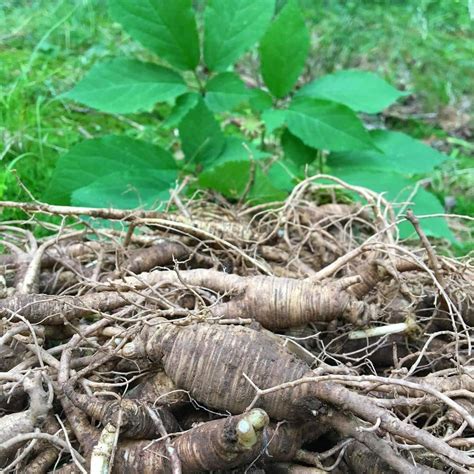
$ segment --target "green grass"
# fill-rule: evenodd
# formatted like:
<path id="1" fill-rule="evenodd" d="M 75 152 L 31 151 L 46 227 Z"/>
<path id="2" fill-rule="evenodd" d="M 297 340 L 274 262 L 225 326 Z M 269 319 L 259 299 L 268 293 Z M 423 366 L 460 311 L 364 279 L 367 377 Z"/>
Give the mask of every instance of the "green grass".
<path id="1" fill-rule="evenodd" d="M 86 109 L 62 100 L 57 96 L 71 87 L 97 60 L 122 54 L 134 54 L 140 46 L 122 37 L 120 28 L 110 24 L 104 2 L 82 0 L 75 9 L 69 1 L 8 2 L 0 22 L 0 33 L 4 40 L 0 48 L 0 82 L 6 86 L 0 91 L 0 136 L 2 144 L 2 168 L 0 172 L 0 183 L 4 183 L 3 199 L 21 200 L 27 197 L 9 170 L 16 169 L 18 176 L 35 197 L 40 198 L 49 180 L 57 158 L 74 144 L 84 139 L 111 133 L 129 134 L 143 138 L 154 135 L 159 123 L 157 113 L 141 116 L 138 124 L 133 116 L 113 116 Z"/>
<path id="2" fill-rule="evenodd" d="M 314 49 L 311 74 L 320 74 L 340 68 L 357 67 L 377 71 L 395 83 L 413 91 L 428 109 L 433 110 L 444 104 L 461 102 L 465 99 L 473 99 L 472 74 L 474 67 L 474 23 L 470 20 L 466 0 L 441 1 L 437 0 L 302 0 L 307 12 L 307 17 L 313 25 Z"/>
<path id="3" fill-rule="evenodd" d="M 79 0 L 75 2 L 54 0 L 4 0 L 0 20 L 0 199 L 25 200 L 30 198 L 18 183 L 12 169 L 36 198 L 41 198 L 58 157 L 76 143 L 87 138 L 113 133 L 121 133 L 159 143 L 164 138 L 160 131 L 160 110 L 136 116 L 113 116 L 84 108 L 58 98 L 59 94 L 69 89 L 96 62 L 107 57 L 132 55 L 147 57 L 142 48 L 123 34 L 120 26 L 112 23 L 107 15 L 106 0 Z M 301 0 L 312 32 L 313 48 L 307 71 L 308 79 L 342 68 L 355 67 L 377 71 L 399 86 L 414 92 L 416 109 L 419 114 L 432 113 L 449 104 L 456 109 L 470 112 L 466 104 L 473 103 L 472 72 L 474 68 L 474 31 L 465 0 L 440 1 L 436 0 Z M 449 142 L 449 136 L 434 122 L 407 117 L 401 119 L 387 118 L 391 128 L 404 130 L 421 139 L 432 139 L 456 159 L 449 168 L 435 175 L 433 186 L 440 198 L 453 195 L 456 199 L 455 212 L 474 215 L 474 206 L 471 199 L 474 186 L 473 162 L 474 150 L 464 139 Z M 4 219 L 12 213 L 3 213 Z"/>

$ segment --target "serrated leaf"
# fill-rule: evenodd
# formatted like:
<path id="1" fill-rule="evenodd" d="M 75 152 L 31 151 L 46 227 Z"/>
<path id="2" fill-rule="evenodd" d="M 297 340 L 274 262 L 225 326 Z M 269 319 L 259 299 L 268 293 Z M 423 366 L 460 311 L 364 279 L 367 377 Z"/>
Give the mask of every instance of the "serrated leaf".
<path id="1" fill-rule="evenodd" d="M 76 190 L 86 186 L 100 178 L 116 172 L 141 171 L 146 174 L 151 170 L 158 172 L 162 180 L 171 183 L 176 179 L 178 170 L 175 160 L 167 151 L 155 145 L 123 136 L 116 136 L 112 135 L 96 139 L 84 141 L 75 146 L 67 153 L 59 158 L 44 198 L 48 202 L 59 204 L 70 204 L 71 193 Z"/>
<path id="2" fill-rule="evenodd" d="M 387 155 L 393 158 L 399 166 L 400 171 L 407 173 L 405 174 L 424 173 L 430 172 L 434 168 L 450 158 L 448 156 L 401 132 L 393 132 L 381 130 L 376 130 L 369 133 L 377 147 Z"/>
<path id="3" fill-rule="evenodd" d="M 159 210 L 169 198 L 170 194 L 171 183 L 162 179 L 161 175 L 158 171 L 150 170 L 145 171 L 120 171 L 99 178 L 88 185 L 73 191 L 71 199 L 71 203 L 76 206 L 97 207 L 109 207 L 123 209 L 134 209 L 138 208 Z"/>
<path id="4" fill-rule="evenodd" d="M 403 96 L 409 95 L 409 93 L 397 90 L 376 74 L 368 71 L 352 70 L 345 70 L 324 76 L 304 86 L 297 94 L 300 97 L 307 97 L 330 100 L 344 104 L 354 110 L 369 113 L 379 113 Z"/>
<path id="5" fill-rule="evenodd" d="M 215 168 L 223 163 L 230 161 L 256 161 L 263 160 L 270 157 L 272 155 L 258 149 L 255 145 L 237 137 L 226 137 L 224 146 L 222 151 L 218 158 L 211 163 L 209 163 L 205 169 L 205 171 L 210 169 Z"/>
<path id="6" fill-rule="evenodd" d="M 310 163 L 314 161 L 316 157 L 316 150 L 304 144 L 299 138 L 294 135 L 286 128 L 282 135 L 281 139 L 281 143 L 284 153 L 285 158 L 291 161 L 298 166 L 303 166 Z"/>
<path id="7" fill-rule="evenodd" d="M 110 12 L 113 19 L 122 24 L 123 28 L 134 38 L 160 57 L 164 59 L 171 65 L 179 69 L 186 70 L 194 69 L 198 65 L 200 56 L 198 35 L 195 18 L 192 9 L 192 0 L 148 0 L 144 1 L 128 0 L 109 0 Z"/>
<path id="8" fill-rule="evenodd" d="M 116 59 L 107 62 L 96 64 L 74 88 L 62 96 L 105 112 L 114 113 L 131 113 L 150 110 L 158 102 L 175 98 L 187 90 L 186 84 L 178 73 L 170 69 L 150 63 L 144 63 L 136 60 L 124 59 Z"/>
<path id="9" fill-rule="evenodd" d="M 224 146 L 225 138 L 215 117 L 202 100 L 199 100 L 196 106 L 189 111 L 187 115 L 183 118 L 179 126 L 179 132 L 183 151 L 188 162 L 205 164 L 213 162 L 220 154 Z"/>
<path id="10" fill-rule="evenodd" d="M 382 173 L 376 170 L 365 169 L 361 166 L 357 167 L 340 167 L 332 166 L 330 172 L 334 175 L 351 184 L 355 184 L 360 186 L 364 186 L 379 193 L 386 193 L 386 197 L 391 200 L 398 200 L 401 196 L 403 189 L 411 188 L 414 184 L 413 180 L 393 170 L 387 170 Z"/>
<path id="11" fill-rule="evenodd" d="M 206 86 L 206 91 L 205 101 L 210 110 L 217 113 L 221 112 L 230 111 L 251 97 L 250 91 L 236 74 L 232 72 L 225 72 L 215 76 L 209 80 Z"/>
<path id="12" fill-rule="evenodd" d="M 357 150 L 355 151 L 347 151 L 332 153 L 328 156 L 327 161 L 328 165 L 332 167 L 342 168 L 355 168 L 375 171 L 379 170 L 380 172 L 389 171 L 398 171 L 399 167 L 395 160 L 390 156 L 388 156 L 383 153 L 375 151 L 369 151 Z"/>
<path id="13" fill-rule="evenodd" d="M 204 17 L 204 60 L 209 69 L 215 71 L 224 71 L 259 40 L 269 25 L 274 11 L 275 0 L 232 0 L 210 0 L 205 10 Z"/>
<path id="14" fill-rule="evenodd" d="M 284 125 L 287 117 L 287 110 L 279 109 L 266 109 L 262 114 L 261 118 L 265 125 L 267 134 L 271 134 L 277 129 Z"/>
<path id="15" fill-rule="evenodd" d="M 182 95 L 177 98 L 174 106 L 169 115 L 166 119 L 162 124 L 164 128 L 170 128 L 177 127 L 181 121 L 187 114 L 190 110 L 196 106 L 200 98 L 200 94 L 193 92 L 189 92 Z"/>
<path id="16" fill-rule="evenodd" d="M 379 193 L 385 193 L 385 198 L 390 201 L 398 203 L 413 202 L 410 206 L 416 214 L 427 214 L 444 213 L 442 206 L 434 195 L 419 187 L 415 195 L 413 193 L 416 183 L 416 181 L 407 177 L 400 173 L 392 170 L 386 170 L 382 172 L 378 170 L 371 170 L 360 168 L 349 168 L 331 168 L 331 173 L 349 183 L 354 185 L 363 186 L 373 190 Z M 441 217 L 426 219 L 420 219 L 422 229 L 429 235 L 454 240 L 454 236 L 447 225 L 446 219 Z M 412 235 L 412 230 L 406 222 L 399 225 L 400 235 L 403 239 Z"/>
<path id="17" fill-rule="evenodd" d="M 334 151 L 369 149 L 375 148 L 370 136 L 359 119 L 352 110 L 345 106 L 334 102 L 303 97 L 294 99 L 286 112 L 287 118 L 287 123 L 289 130 L 307 145 L 316 148 Z"/>
<path id="18" fill-rule="evenodd" d="M 310 41 L 309 33 L 306 27 L 304 18 L 296 0 L 289 0 L 276 19 L 270 26 L 261 41 L 260 46 L 261 72 L 266 85 L 275 96 L 281 98 L 288 94 L 296 82 L 304 67 L 309 49 Z"/>
<path id="19" fill-rule="evenodd" d="M 200 186 L 216 190 L 228 198 L 237 199 L 247 190 L 251 179 L 254 183 L 249 193 L 249 198 L 255 202 L 264 202 L 284 199 L 287 190 L 293 186 L 292 180 L 297 178 L 297 170 L 287 163 L 274 164 L 269 171 L 269 175 L 264 174 L 259 165 L 259 161 L 268 157 L 268 153 L 262 153 L 251 144 L 234 137 L 226 138 L 226 143 L 222 154 L 210 165 L 201 172 L 198 179 Z"/>
<path id="20" fill-rule="evenodd" d="M 340 168 L 345 168 L 354 167 L 381 171 L 392 170 L 407 175 L 430 172 L 437 166 L 450 157 L 445 155 L 403 133 L 380 130 L 370 131 L 372 139 L 381 152 L 363 151 L 351 151 L 331 154 L 328 159 L 328 165 Z"/>

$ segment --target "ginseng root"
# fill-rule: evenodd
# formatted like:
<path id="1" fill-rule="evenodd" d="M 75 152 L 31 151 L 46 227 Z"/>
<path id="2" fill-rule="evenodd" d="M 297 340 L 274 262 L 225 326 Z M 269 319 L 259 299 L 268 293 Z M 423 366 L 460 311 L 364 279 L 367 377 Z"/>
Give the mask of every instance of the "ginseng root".
<path id="1" fill-rule="evenodd" d="M 124 291 L 135 290 L 158 284 L 167 284 L 197 286 L 223 293 L 229 301 L 215 305 L 207 309 L 212 316 L 225 319 L 246 318 L 253 318 L 266 328 L 274 330 L 300 326 L 313 322 L 329 322 L 339 318 L 344 319 L 354 324 L 364 324 L 375 317 L 368 306 L 350 295 L 346 290 L 361 280 L 358 276 L 325 283 L 315 283 L 305 280 L 262 276 L 242 277 L 215 271 L 198 269 L 179 272 L 168 271 L 162 272 L 158 271 L 114 281 L 103 289 L 117 288 Z"/>
<path id="2" fill-rule="evenodd" d="M 239 326 L 226 327 L 204 323 L 185 326 L 180 326 L 160 320 L 155 327 L 147 326 L 134 341 L 125 346 L 123 353 L 126 357 L 147 357 L 156 363 L 160 363 L 177 386 L 186 390 L 199 402 L 218 409 L 238 413 L 255 403 L 255 388 L 262 390 L 282 386 L 277 390 L 273 390 L 258 397 L 257 404 L 275 419 L 296 419 L 317 415 L 323 401 L 345 410 L 349 409 L 363 420 L 380 424 L 381 428 L 393 434 L 421 445 L 458 463 L 473 466 L 474 460 L 461 451 L 452 448 L 446 443 L 430 434 L 402 421 L 369 399 L 338 384 L 316 379 L 306 363 L 298 359 L 273 337 L 265 332 Z"/>

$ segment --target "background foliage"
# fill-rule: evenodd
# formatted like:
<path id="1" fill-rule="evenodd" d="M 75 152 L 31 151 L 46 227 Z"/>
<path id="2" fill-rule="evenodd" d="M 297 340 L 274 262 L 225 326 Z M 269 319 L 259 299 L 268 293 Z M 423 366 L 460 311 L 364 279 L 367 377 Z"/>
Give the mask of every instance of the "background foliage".
<path id="1" fill-rule="evenodd" d="M 1 21 L 3 76 L 1 124 L 3 144 L 0 190 L 5 198 L 26 199 L 10 171 L 16 168 L 22 180 L 37 197 L 42 197 L 58 158 L 72 148 L 65 156 L 85 186 L 66 189 L 64 176 L 60 187 L 50 187 L 50 200 L 59 202 L 68 191 L 74 203 L 105 205 L 120 191 L 120 177 L 137 189 L 154 191 L 159 179 L 177 175 L 169 156 L 179 153 L 179 142 L 169 131 L 178 125 L 184 154 L 199 164 L 200 157 L 219 156 L 214 165 L 199 175 L 199 184 L 211 187 L 236 198 L 244 188 L 250 172 L 249 160 L 235 158 L 249 155 L 249 150 L 242 151 L 237 141 L 226 138 L 225 143 L 212 115 L 207 114 L 201 137 L 194 135 L 193 117 L 185 114 L 191 110 L 201 122 L 208 109 L 218 114 L 237 105 L 246 92 L 233 74 L 224 72 L 208 82 L 205 104 L 193 93 L 179 96 L 176 107 L 167 103 L 152 108 L 157 96 L 165 101 L 186 91 L 179 77 L 157 64 L 142 66 L 143 62 L 156 62 L 156 58 L 111 22 L 103 1 L 64 2 L 52 1 L 7 2 Z M 416 169 L 406 150 L 415 145 L 404 135 L 371 132 L 371 138 L 380 150 L 333 154 L 324 162 L 334 174 L 375 187 L 380 186 L 381 151 L 396 150 L 391 170 L 384 169 L 383 189 L 400 201 L 405 197 L 399 194 L 404 183 L 396 173 L 429 175 L 428 189 L 437 193 L 441 201 L 430 201 L 433 211 L 440 212 L 445 197 L 454 195 L 455 211 L 473 214 L 470 202 L 473 184 L 469 130 L 466 119 L 472 99 L 468 73 L 472 68 L 472 26 L 465 2 L 397 2 L 379 1 L 365 2 L 311 1 L 301 0 L 301 5 L 311 40 L 309 60 L 304 66 L 304 47 L 298 48 L 299 54 L 289 54 L 291 71 L 302 70 L 301 83 L 348 67 L 376 71 L 404 90 L 414 90 L 416 94 L 388 112 L 365 120 L 367 124 L 404 131 L 431 143 L 457 159 L 446 162 L 435 174 L 430 170 L 443 159 L 435 152 L 424 148 Z M 291 164 L 256 173 L 255 180 L 270 176 L 270 181 L 260 185 L 272 198 L 292 183 L 281 176 L 296 174 L 293 165 L 300 169 L 315 157 L 308 145 L 320 148 L 331 147 L 330 143 L 309 143 L 313 134 L 303 143 L 294 136 L 304 137 L 302 123 L 316 108 L 318 117 L 343 113 L 319 99 L 333 99 L 331 88 L 333 77 L 299 93 L 317 95 L 310 105 L 295 101 L 286 119 L 289 130 L 278 129 L 283 119 L 279 110 L 259 111 L 266 100 L 263 96 L 256 98 L 252 114 L 244 110 L 238 127 L 228 119 L 227 135 L 245 133 L 250 140 L 261 135 L 263 125 L 268 133 L 275 131 Z M 146 112 L 128 115 L 130 104 L 116 101 L 103 113 L 55 97 L 71 88 L 92 67 L 91 75 L 106 60 L 111 72 L 124 61 L 135 61 L 135 78 L 152 77 L 153 83 L 136 91 Z M 278 58 L 289 42 L 281 42 L 278 27 L 292 30 L 295 41 L 304 46 L 305 41 L 301 18 L 286 11 L 298 8 L 294 1 L 271 26 L 261 43 L 262 76 L 271 92 L 280 98 L 289 91 L 299 74 L 278 77 Z M 163 10 L 160 17 L 168 32 L 185 30 L 188 34 L 180 36 L 183 45 L 175 51 L 156 42 L 159 35 L 138 38 L 144 29 L 137 25 L 125 29 L 177 68 L 193 68 L 197 63 L 196 34 L 189 16 L 176 23 L 177 14 Z M 222 71 L 236 59 L 236 47 L 256 42 L 250 36 L 237 38 L 235 44 L 219 41 L 223 32 L 217 29 L 224 22 L 215 21 L 215 31 L 208 31 L 204 45 L 205 62 L 217 71 Z M 126 159 L 135 153 L 138 170 L 115 166 L 111 174 L 105 152 L 91 162 L 89 171 L 84 156 L 92 157 L 105 147 L 109 150 L 111 132 L 125 137 L 115 144 Z M 256 70 L 257 54 L 249 53 L 239 64 L 237 71 L 241 77 L 251 77 Z M 256 21 L 248 31 L 257 35 L 267 30 L 269 15 L 254 13 L 248 16 Z M 75 88 L 72 96 L 91 107 L 97 107 L 91 100 L 104 99 L 104 94 L 88 96 L 88 89 Z M 164 168 L 152 173 L 140 173 L 140 167 L 147 169 L 147 158 L 159 152 Z M 151 204 L 159 195 L 147 202 L 135 193 L 124 193 L 120 205 Z M 387 104 L 371 104 L 368 109 L 358 101 L 344 105 L 369 113 L 380 112 Z M 211 19 L 223 11 L 216 0 L 205 15 Z M 265 160 L 268 156 L 256 147 L 250 151 L 254 160 Z M 433 229 L 434 234 L 450 236 L 448 230 L 437 223 Z M 117 16 L 131 2 L 114 1 Z M 85 138 L 98 140 L 90 150 L 86 144 L 73 147 Z M 361 160 L 368 165 L 362 175 L 358 165 Z M 268 13 L 265 2 L 252 2 Z M 274 152 L 272 140 L 267 138 L 267 148 Z M 227 170 L 228 180 L 221 181 L 223 170 Z M 151 144 L 168 149 L 166 155 Z M 419 199 L 427 199 L 426 192 L 418 192 Z M 188 2 L 172 2 L 177 8 Z M 349 76 L 346 80 L 353 84 L 356 79 Z"/>

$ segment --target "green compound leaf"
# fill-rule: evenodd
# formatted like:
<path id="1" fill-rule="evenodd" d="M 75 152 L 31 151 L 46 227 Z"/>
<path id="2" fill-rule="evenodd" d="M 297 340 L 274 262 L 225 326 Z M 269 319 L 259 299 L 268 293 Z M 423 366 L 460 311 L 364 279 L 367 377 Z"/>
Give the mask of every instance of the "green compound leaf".
<path id="1" fill-rule="evenodd" d="M 151 171 L 158 174 L 161 180 L 172 184 L 177 178 L 178 169 L 175 161 L 169 153 L 160 147 L 141 141 L 122 136 L 110 135 L 102 138 L 84 141 L 75 146 L 67 153 L 59 158 L 52 178 L 44 197 L 46 201 L 58 204 L 69 204 L 73 192 L 88 185 L 101 178 L 119 172 L 136 172 L 146 175 Z"/>
<path id="2" fill-rule="evenodd" d="M 210 110 L 216 113 L 230 111 L 247 100 L 251 97 L 251 93 L 242 81 L 239 76 L 232 72 L 225 72 L 215 76 L 207 82 L 205 101 Z"/>
<path id="3" fill-rule="evenodd" d="M 285 159 L 292 161 L 296 165 L 301 167 L 314 161 L 317 153 L 315 149 L 304 144 L 299 138 L 294 135 L 287 129 L 283 133 L 281 139 L 281 143 L 283 148 Z"/>
<path id="4" fill-rule="evenodd" d="M 196 106 L 189 111 L 187 115 L 183 118 L 179 126 L 179 132 L 182 144 L 182 148 L 188 162 L 208 164 L 213 162 L 220 154 L 224 146 L 225 138 L 216 119 L 203 100 L 199 100 Z"/>
<path id="5" fill-rule="evenodd" d="M 398 164 L 398 169 L 406 174 L 426 173 L 431 171 L 449 158 L 448 156 L 401 132 L 393 132 L 381 130 L 376 130 L 369 133 L 377 147 Z"/>
<path id="6" fill-rule="evenodd" d="M 399 99 L 410 94 L 396 89 L 380 77 L 372 72 L 356 70 L 344 70 L 328 75 L 324 76 L 304 86 L 297 94 L 298 97 L 309 97 L 319 99 L 325 99 L 341 103 L 349 107 L 355 111 L 370 113 L 379 113 Z"/>
<path id="7" fill-rule="evenodd" d="M 97 207 L 110 207 L 124 209 L 134 209 L 138 208 L 159 210 L 169 200 L 170 194 L 169 190 L 173 186 L 170 182 L 162 179 L 162 175 L 159 171 L 151 170 L 144 171 L 121 171 L 104 176 L 94 181 L 90 184 L 72 192 L 71 203 L 76 206 Z"/>
<path id="8" fill-rule="evenodd" d="M 199 183 L 202 187 L 214 189 L 229 198 L 239 198 L 248 186 L 250 176 L 251 160 L 259 160 L 269 156 L 261 152 L 248 143 L 244 147 L 244 142 L 237 138 L 231 137 L 226 139 L 225 146 L 220 156 L 208 167 L 199 175 Z"/>
<path id="9" fill-rule="evenodd" d="M 259 113 L 271 107 L 273 103 L 272 98 L 269 93 L 261 89 L 257 88 L 250 90 L 251 94 L 249 101 L 251 109 L 255 113 Z"/>
<path id="10" fill-rule="evenodd" d="M 187 90 L 187 86 L 179 74 L 172 70 L 158 65 L 127 59 L 116 59 L 95 65 L 73 89 L 62 96 L 102 111 L 112 113 L 132 113 L 142 111 L 149 111 L 158 102 L 175 98 Z"/>
<path id="11" fill-rule="evenodd" d="M 160 57 L 164 59 L 171 65 L 182 70 L 192 70 L 198 65 L 200 56 L 198 36 L 195 17 L 192 8 L 192 0 L 109 0 L 110 12 L 113 19 L 121 24 L 131 36 Z"/>
<path id="12" fill-rule="evenodd" d="M 209 69 L 213 71 L 224 71 L 259 40 L 269 25 L 274 11 L 275 0 L 210 0 L 205 10 L 204 19 L 204 60 Z"/>
<path id="13" fill-rule="evenodd" d="M 281 98 L 288 94 L 296 82 L 304 67 L 309 49 L 310 41 L 309 33 L 306 27 L 304 18 L 296 0 L 289 0 L 276 19 L 270 26 L 261 41 L 260 46 L 261 69 L 263 78 L 270 91 L 277 97 Z"/>
<path id="14" fill-rule="evenodd" d="M 407 175 L 430 172 L 444 161 L 449 159 L 449 157 L 403 133 L 380 130 L 375 130 L 370 133 L 374 143 L 382 152 L 364 151 L 351 151 L 331 154 L 328 159 L 328 165 L 340 168 L 361 168 L 381 171 L 392 170 Z"/>
<path id="15" fill-rule="evenodd" d="M 304 142 L 308 146 L 333 151 L 371 149 L 375 148 L 370 136 L 359 119 L 352 110 L 343 105 L 329 101 L 303 97 L 294 99 L 286 112 L 287 118 L 287 124 L 290 131 Z"/>
<path id="16" fill-rule="evenodd" d="M 200 94 L 193 92 L 189 92 L 182 95 L 177 98 L 174 106 L 169 115 L 163 123 L 163 127 L 168 129 L 170 128 L 177 127 L 190 110 L 196 106 L 200 99 Z"/>
<path id="17" fill-rule="evenodd" d="M 331 166 L 331 173 L 349 183 L 369 188 L 378 193 L 386 193 L 386 197 L 390 200 L 398 201 L 401 196 L 402 190 L 410 188 L 415 184 L 413 180 L 393 170 L 386 170 L 382 172 L 370 169 L 365 169 L 361 166 L 348 168 L 342 167 Z"/>

